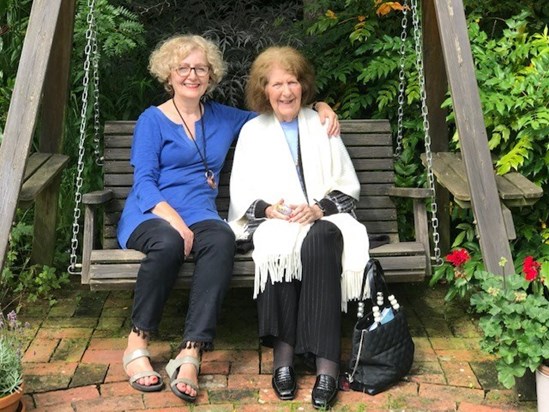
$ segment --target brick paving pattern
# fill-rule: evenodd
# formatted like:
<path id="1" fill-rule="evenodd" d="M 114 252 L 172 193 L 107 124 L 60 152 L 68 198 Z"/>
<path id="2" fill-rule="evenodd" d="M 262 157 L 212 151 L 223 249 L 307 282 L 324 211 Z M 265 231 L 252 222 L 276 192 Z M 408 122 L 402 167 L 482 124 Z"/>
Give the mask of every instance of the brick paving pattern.
<path id="1" fill-rule="evenodd" d="M 272 352 L 259 346 L 256 334 L 257 322 L 255 305 L 249 289 L 231 289 L 225 302 L 216 342 L 216 350 L 203 355 L 200 378 L 200 394 L 195 405 L 188 405 L 171 393 L 167 387 L 161 392 L 144 394 L 129 387 L 121 362 L 130 323 L 131 291 L 92 292 L 75 283 L 59 294 L 56 304 L 50 308 L 47 303 L 26 304 L 19 317 L 30 323 L 27 348 L 24 357 L 26 411 L 78 412 L 123 411 L 243 411 L 313 411 L 310 394 L 314 381 L 314 372 L 297 362 L 298 392 L 295 401 L 278 401 L 271 387 Z M 536 401 L 518 399 L 515 391 L 504 389 L 497 381 L 493 359 L 479 349 L 479 331 L 475 321 L 458 303 L 444 304 L 444 288 L 430 288 L 424 284 L 392 285 L 392 290 L 404 305 L 416 347 L 414 364 L 407 378 L 390 389 L 375 396 L 354 392 L 340 392 L 333 411 L 461 411 L 465 412 L 536 411 Z M 164 367 L 170 358 L 175 357 L 185 313 L 188 292 L 179 290 L 173 292 L 165 311 L 159 334 L 150 344 L 153 365 L 169 383 Z M 343 323 L 343 367 L 347 364 L 351 345 L 350 338 L 357 306 L 351 304 Z"/>

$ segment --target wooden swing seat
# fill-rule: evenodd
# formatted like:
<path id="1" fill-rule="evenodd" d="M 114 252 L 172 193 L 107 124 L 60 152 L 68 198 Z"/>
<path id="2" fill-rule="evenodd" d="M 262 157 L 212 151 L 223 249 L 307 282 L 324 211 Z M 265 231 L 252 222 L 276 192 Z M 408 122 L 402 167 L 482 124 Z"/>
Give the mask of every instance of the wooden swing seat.
<path id="1" fill-rule="evenodd" d="M 495 205 L 495 207 L 501 207 L 502 209 L 508 239 L 516 239 L 516 234 L 511 212 L 508 207 L 517 207 L 530 206 L 537 202 L 542 196 L 543 192 L 542 188 L 538 186 L 519 173 L 511 172 L 504 175 L 495 175 L 497 189 L 500 199 L 500 205 Z M 448 190 L 452 195 L 456 204 L 463 208 L 471 208 L 471 197 L 465 165 L 461 153 L 445 152 L 433 153 L 432 162 L 432 166 L 433 172 L 439 184 Z M 422 160 L 425 165 L 425 155 L 422 155 Z"/>
<path id="2" fill-rule="evenodd" d="M 370 255 L 379 259 L 385 270 L 387 280 L 391 282 L 404 282 L 421 281 L 430 271 L 429 237 L 425 201 L 429 194 L 427 189 L 394 188 L 393 183 L 394 179 L 392 139 L 389 122 L 385 120 L 349 120 L 341 122 L 342 136 L 351 157 L 361 184 L 361 196 L 356 212 L 358 219 L 365 224 L 370 235 L 388 237 L 389 243 L 371 249 Z M 131 144 L 135 121 L 113 121 L 105 123 L 104 136 L 104 189 L 84 195 L 82 201 L 85 207 L 82 272 L 82 284 L 88 284 L 92 290 L 130 289 L 134 287 L 137 272 L 144 255 L 138 251 L 120 249 L 116 239 L 116 226 L 133 181 L 133 170 L 129 163 Z M 413 199 L 416 241 L 399 242 L 396 208 L 390 196 L 404 196 Z M 236 254 L 231 286 L 240 287 L 253 287 L 254 265 L 250 253 L 244 255 Z M 226 217 L 229 204 L 229 178 L 234 150 L 231 149 L 221 175 L 217 204 L 221 217 Z M 191 281 L 194 265 L 191 257 L 183 266 L 176 283 L 176 287 L 188 287 Z M 103 210 L 101 239 L 95 234 L 99 207 Z"/>

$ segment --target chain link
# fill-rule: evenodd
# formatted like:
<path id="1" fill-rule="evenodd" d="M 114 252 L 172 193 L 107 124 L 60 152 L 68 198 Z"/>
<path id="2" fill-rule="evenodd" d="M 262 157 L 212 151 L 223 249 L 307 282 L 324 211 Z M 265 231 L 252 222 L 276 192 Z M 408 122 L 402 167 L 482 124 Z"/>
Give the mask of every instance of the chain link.
<path id="1" fill-rule="evenodd" d="M 407 14 L 409 9 L 408 4 L 408 0 L 403 1 L 403 15 L 401 24 L 402 30 L 401 36 L 400 53 L 399 87 L 398 104 L 398 113 L 396 145 L 394 156 L 397 161 L 402 153 L 403 131 L 404 104 L 405 96 L 405 66 L 406 46 L 408 22 Z"/>
<path id="2" fill-rule="evenodd" d="M 81 115 L 81 119 L 79 131 L 79 143 L 77 167 L 77 173 L 75 181 L 75 189 L 74 209 L 72 229 L 70 263 L 68 269 L 68 273 L 76 275 L 81 275 L 81 270 L 77 272 L 77 268 L 81 268 L 81 264 L 77 263 L 78 236 L 80 228 L 79 220 L 81 216 L 80 204 L 82 199 L 81 191 L 83 182 L 82 175 L 84 168 L 84 158 L 85 150 L 84 145 L 87 120 L 88 97 L 90 72 L 90 62 L 92 53 L 92 49 L 95 43 L 95 54 L 97 57 L 97 47 L 95 35 L 96 30 L 95 13 L 94 15 L 95 4 L 95 0 L 88 0 L 88 10 L 87 21 L 88 27 L 86 31 L 86 45 L 84 51 L 85 55 L 82 100 Z M 94 60 L 94 83 L 97 75 L 96 71 L 98 66 L 95 58 Z M 95 99 L 98 94 L 94 94 Z"/>
<path id="3" fill-rule="evenodd" d="M 416 57 L 416 68 L 418 72 L 418 78 L 420 90 L 421 106 L 421 111 L 423 120 L 424 134 L 424 139 L 426 158 L 426 165 L 429 188 L 431 191 L 431 201 L 430 206 L 432 233 L 434 249 L 433 250 L 434 254 L 433 259 L 436 267 L 442 265 L 441 252 L 439 245 L 440 241 L 440 236 L 438 230 L 439 223 L 437 215 L 438 209 L 436 198 L 435 181 L 432 166 L 432 161 L 431 140 L 429 132 L 428 107 L 427 108 L 423 59 L 422 43 L 422 39 L 419 21 L 419 17 L 417 7 L 417 0 L 411 0 L 412 12 L 412 18 Z"/>
<path id="4" fill-rule="evenodd" d="M 100 143 L 100 117 L 99 94 L 99 58 L 96 27 L 94 25 L 94 29 L 92 32 L 92 49 L 94 90 L 94 136 L 93 140 L 94 144 L 94 156 L 96 165 L 102 167 L 104 158 L 103 159 Z"/>

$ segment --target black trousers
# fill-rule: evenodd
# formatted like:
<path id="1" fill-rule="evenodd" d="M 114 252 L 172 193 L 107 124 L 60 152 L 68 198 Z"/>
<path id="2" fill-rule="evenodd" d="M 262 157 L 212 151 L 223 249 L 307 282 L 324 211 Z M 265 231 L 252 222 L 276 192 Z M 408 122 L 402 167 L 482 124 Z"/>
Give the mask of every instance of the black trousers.
<path id="1" fill-rule="evenodd" d="M 195 236 L 192 249 L 195 265 L 189 297 L 189 306 L 185 322 L 182 347 L 192 342 L 206 350 L 212 349 L 216 330 L 216 326 L 223 299 L 228 289 L 232 273 L 235 249 L 235 237 L 227 223 L 219 220 L 206 220 L 190 226 Z M 141 251 L 146 255 L 141 264 L 137 277 L 134 296 L 132 319 L 134 328 L 140 331 L 152 332 L 158 329 L 164 307 L 184 260 L 184 242 L 181 236 L 169 223 L 162 219 L 152 219 L 142 223 L 134 230 L 127 243 L 128 247 Z"/>
<path id="2" fill-rule="evenodd" d="M 301 251 L 302 271 L 302 281 L 272 283 L 269 279 L 264 291 L 258 295 L 257 300 L 259 323 L 259 336 L 263 345 L 272 347 L 273 339 L 277 338 L 293 346 L 296 354 L 310 353 L 316 356 L 336 362 L 340 361 L 341 313 L 341 259 L 343 248 L 343 239 L 340 231 L 333 223 L 321 220 L 314 223 L 304 240 Z"/>

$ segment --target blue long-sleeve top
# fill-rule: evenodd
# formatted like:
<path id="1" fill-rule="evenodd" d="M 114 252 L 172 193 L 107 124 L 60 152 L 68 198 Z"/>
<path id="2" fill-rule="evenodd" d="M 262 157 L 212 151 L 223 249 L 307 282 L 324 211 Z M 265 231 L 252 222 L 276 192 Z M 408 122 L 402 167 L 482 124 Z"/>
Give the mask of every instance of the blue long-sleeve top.
<path id="1" fill-rule="evenodd" d="M 134 168 L 134 181 L 119 222 L 117 232 L 119 244 L 125 249 L 128 239 L 137 226 L 148 219 L 161 218 L 150 211 L 159 203 L 164 200 L 177 211 L 188 226 L 201 221 L 212 219 L 221 220 L 214 201 L 219 191 L 208 186 L 205 176 L 205 167 L 194 143 L 187 136 L 183 126 L 172 122 L 156 106 L 151 106 L 140 115 L 135 127 L 131 153 L 131 163 Z M 204 105 L 203 121 L 206 138 L 207 162 L 208 166 L 215 174 L 217 183 L 228 150 L 246 121 L 256 116 L 255 113 L 234 108 L 208 100 Z M 195 124 L 195 141 L 204 155 L 204 138 L 199 120 Z"/>

